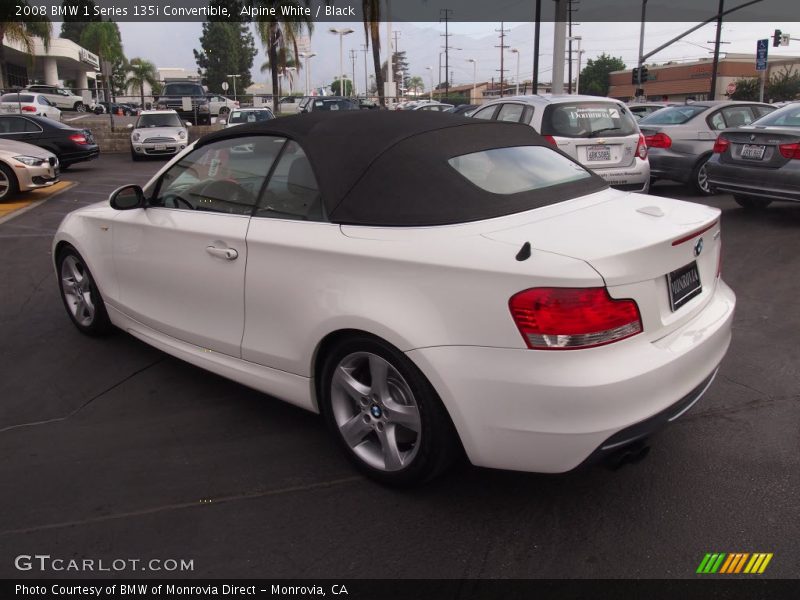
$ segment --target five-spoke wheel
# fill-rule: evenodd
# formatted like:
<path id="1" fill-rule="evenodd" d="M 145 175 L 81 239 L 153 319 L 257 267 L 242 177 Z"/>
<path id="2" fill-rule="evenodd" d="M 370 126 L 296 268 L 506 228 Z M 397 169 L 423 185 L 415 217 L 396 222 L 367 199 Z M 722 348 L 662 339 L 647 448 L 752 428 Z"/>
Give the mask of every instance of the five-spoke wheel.
<path id="1" fill-rule="evenodd" d="M 60 252 L 58 259 L 58 268 L 61 296 L 70 318 L 79 330 L 90 335 L 96 335 L 108 332 L 111 326 L 104 304 L 90 271 L 79 254 L 70 246 Z"/>

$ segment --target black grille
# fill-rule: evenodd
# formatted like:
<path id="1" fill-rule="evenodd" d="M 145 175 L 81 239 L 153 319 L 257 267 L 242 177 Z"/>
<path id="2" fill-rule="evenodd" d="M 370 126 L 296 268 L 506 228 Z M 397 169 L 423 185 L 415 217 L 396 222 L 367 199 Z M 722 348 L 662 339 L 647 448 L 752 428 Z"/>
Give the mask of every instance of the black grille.
<path id="1" fill-rule="evenodd" d="M 56 162 L 56 158 L 52 156 L 48 158 L 48 161 L 50 166 L 55 166 Z"/>

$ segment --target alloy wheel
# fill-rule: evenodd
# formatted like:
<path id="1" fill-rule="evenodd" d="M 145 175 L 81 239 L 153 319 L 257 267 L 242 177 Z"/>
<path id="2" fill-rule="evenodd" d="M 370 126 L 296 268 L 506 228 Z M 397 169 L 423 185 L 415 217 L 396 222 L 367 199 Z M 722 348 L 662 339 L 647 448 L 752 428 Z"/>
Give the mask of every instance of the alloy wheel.
<path id="1" fill-rule="evenodd" d="M 88 328 L 94 321 L 96 309 L 92 281 L 85 266 L 75 255 L 69 255 L 64 260 L 61 267 L 61 286 L 67 306 L 77 323 Z"/>
<path id="2" fill-rule="evenodd" d="M 11 183 L 7 174 L 0 168 L 0 201 L 4 200 L 8 196 L 11 189 Z"/>
<path id="3" fill-rule="evenodd" d="M 343 440 L 356 456 L 371 467 L 384 472 L 400 471 L 412 463 L 420 448 L 422 429 L 420 411 L 410 386 L 396 368 L 381 356 L 368 352 L 355 352 L 344 357 L 335 368 L 331 382 L 330 398 L 333 417 Z"/>
<path id="4" fill-rule="evenodd" d="M 697 174 L 697 188 L 705 194 L 710 194 L 711 192 L 709 185 L 708 179 L 707 164 L 703 163 L 698 169 Z"/>

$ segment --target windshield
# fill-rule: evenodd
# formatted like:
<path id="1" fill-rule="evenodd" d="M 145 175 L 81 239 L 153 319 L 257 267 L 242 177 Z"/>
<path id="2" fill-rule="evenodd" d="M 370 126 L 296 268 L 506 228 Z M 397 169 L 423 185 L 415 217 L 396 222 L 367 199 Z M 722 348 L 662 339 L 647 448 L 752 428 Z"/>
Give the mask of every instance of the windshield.
<path id="1" fill-rule="evenodd" d="M 645 125 L 651 124 L 656 125 L 682 124 L 687 122 L 692 118 L 708 109 L 706 105 L 683 105 L 681 106 L 667 107 L 657 111 L 641 119 L 640 124 Z"/>
<path id="2" fill-rule="evenodd" d="M 12 93 L 14 94 L 6 94 L 0 97 L 0 102 L 15 102 L 31 103 L 34 101 L 34 97 L 31 95 L 21 94 Z"/>
<path id="3" fill-rule="evenodd" d="M 163 95 L 174 96 L 188 96 L 205 95 L 201 86 L 196 84 L 190 84 L 188 83 L 182 84 L 171 83 L 164 86 Z"/>
<path id="4" fill-rule="evenodd" d="M 617 137 L 630 135 L 638 132 L 636 121 L 627 109 L 615 103 L 609 102 L 587 102 L 555 104 L 550 105 L 545 109 L 542 126 L 542 135 L 576 138 L 590 138 L 599 135 L 606 137 Z"/>
<path id="5" fill-rule="evenodd" d="M 541 146 L 518 146 L 487 150 L 459 156 L 449 159 L 448 163 L 457 171 L 471 182 L 486 191 L 496 194 L 512 194 L 540 189 L 592 177 L 585 168 L 547 147 Z"/>
<path id="6" fill-rule="evenodd" d="M 751 125 L 760 126 L 800 127 L 800 103 L 795 103 L 784 107 L 754 121 Z"/>
<path id="7" fill-rule="evenodd" d="M 171 127 L 184 127 L 176 113 L 165 113 L 163 114 L 147 114 L 141 115 L 136 125 L 136 128 Z"/>
<path id="8" fill-rule="evenodd" d="M 234 110 L 231 114 L 229 121 L 229 123 L 237 123 L 235 124 L 261 122 L 266 121 L 272 118 L 271 112 L 267 110 L 239 111 Z"/>

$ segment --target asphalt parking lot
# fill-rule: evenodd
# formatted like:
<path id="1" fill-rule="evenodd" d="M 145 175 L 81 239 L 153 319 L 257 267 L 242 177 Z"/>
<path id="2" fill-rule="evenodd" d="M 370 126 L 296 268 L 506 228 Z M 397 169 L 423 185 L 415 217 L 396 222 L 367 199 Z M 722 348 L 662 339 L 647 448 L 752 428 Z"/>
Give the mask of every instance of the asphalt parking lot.
<path id="1" fill-rule="evenodd" d="M 162 162 L 132 163 L 127 155 L 107 155 L 94 162 L 76 165 L 63 177 L 78 184 L 0 226 L 0 301 L 0 457 L 0 482 L 0 577 L 82 576 L 74 573 L 19 572 L 13 565 L 16 555 L 37 553 L 68 558 L 169 558 L 193 560 L 194 571 L 172 575 L 197 577 L 540 578 L 692 578 L 705 552 L 774 552 L 764 577 L 797 577 L 800 572 L 800 356 L 800 310 L 800 206 L 776 203 L 763 213 L 746 213 L 726 194 L 702 200 L 678 185 L 657 185 L 655 193 L 711 204 L 723 209 L 724 277 L 739 296 L 733 344 L 715 383 L 699 404 L 655 439 L 647 459 L 613 472 L 601 466 L 557 476 L 491 471 L 462 464 L 436 483 L 413 491 L 388 490 L 358 476 L 335 447 L 320 418 L 174 359 L 122 333 L 98 340 L 81 336 L 64 313 L 51 264 L 50 240 L 62 217 L 72 209 L 104 199 L 121 183 L 144 183 Z M 153 577 L 170 573 L 123 573 Z"/>

